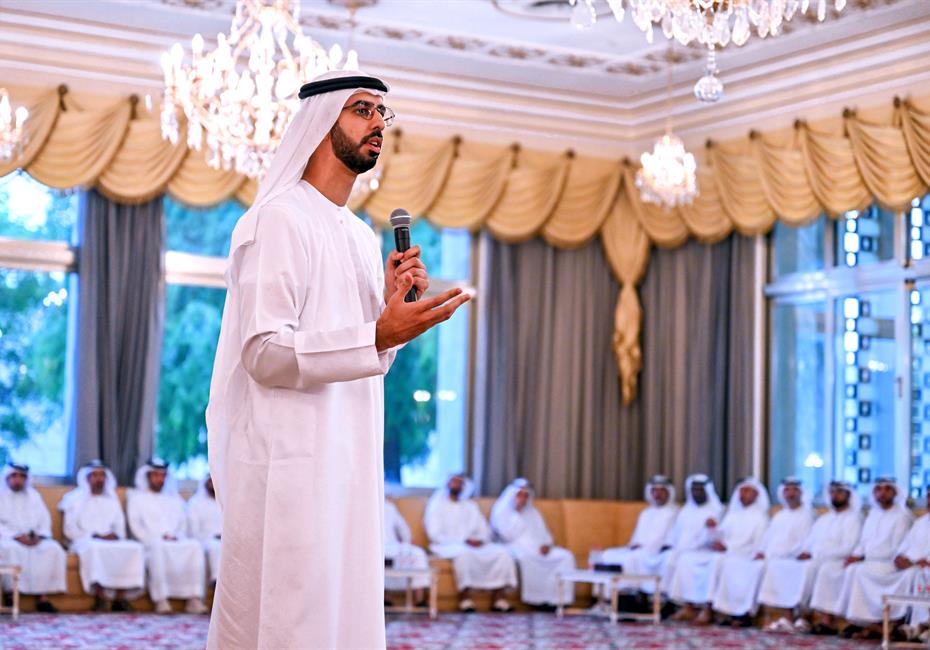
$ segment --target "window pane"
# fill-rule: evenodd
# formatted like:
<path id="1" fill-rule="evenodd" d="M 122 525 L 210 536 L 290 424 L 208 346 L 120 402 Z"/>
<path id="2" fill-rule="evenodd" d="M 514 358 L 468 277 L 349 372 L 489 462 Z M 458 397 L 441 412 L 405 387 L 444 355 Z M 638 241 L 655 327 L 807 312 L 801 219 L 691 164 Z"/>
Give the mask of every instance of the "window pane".
<path id="1" fill-rule="evenodd" d="M 828 433 L 824 431 L 825 419 L 824 409 L 826 340 L 825 325 L 826 303 L 820 301 L 800 304 L 775 304 L 772 309 L 772 345 L 770 467 L 770 480 L 773 485 L 788 475 L 798 476 L 819 495 L 825 483 L 831 478 L 828 463 Z"/>
<path id="2" fill-rule="evenodd" d="M 930 287 L 925 286 L 910 292 L 911 312 L 912 379 L 911 388 L 910 433 L 910 491 L 912 496 L 917 497 L 926 496 L 925 489 L 930 483 Z"/>
<path id="3" fill-rule="evenodd" d="M 772 276 L 776 278 L 790 273 L 815 271 L 824 269 L 825 227 L 826 217 L 821 216 L 818 220 L 806 226 L 800 227 L 793 227 L 777 221 L 773 229 L 772 238 Z"/>
<path id="4" fill-rule="evenodd" d="M 930 258 L 930 193 L 921 199 L 915 197 L 907 214 L 907 223 L 909 234 L 909 240 L 908 254 L 910 259 L 916 261 Z"/>
<path id="5" fill-rule="evenodd" d="M 467 305 L 460 308 L 450 320 L 428 331 L 402 348 L 385 380 L 385 477 L 387 481 L 411 487 L 432 487 L 440 483 L 450 472 L 463 470 L 464 464 L 469 315 Z"/>
<path id="6" fill-rule="evenodd" d="M 69 311 L 69 276 L 64 273 L 32 272 L 0 268 L 0 464 L 11 458 L 29 465 L 36 475 L 65 476 L 68 472 L 69 442 L 65 402 L 66 367 Z"/>
<path id="7" fill-rule="evenodd" d="M 431 277 L 455 281 L 466 280 L 470 277 L 470 262 L 471 236 L 467 230 L 434 227 L 427 219 L 416 219 L 411 229 L 411 245 L 421 245 L 421 258 L 424 262 Z M 382 247 L 384 258 L 394 249 L 394 237 L 392 228 L 382 229 Z"/>
<path id="8" fill-rule="evenodd" d="M 191 207 L 177 201 L 166 194 L 164 201 L 164 211 L 166 227 L 166 250 L 217 257 L 225 257 L 228 253 L 231 234 L 240 216 L 245 213 L 245 208 L 235 200 L 230 200 L 208 208 Z"/>
<path id="9" fill-rule="evenodd" d="M 837 324 L 835 341 L 837 376 L 836 406 L 835 410 L 837 462 L 842 477 L 855 484 L 866 485 L 880 475 L 894 475 L 896 455 L 895 414 L 896 374 L 895 316 L 897 312 L 898 292 L 882 291 L 849 296 L 836 301 L 835 314 Z"/>
<path id="10" fill-rule="evenodd" d="M 836 223 L 837 266 L 854 267 L 891 259 L 894 257 L 894 226 L 895 214 L 874 204 L 862 212 L 852 211 L 847 212 Z"/>
<path id="11" fill-rule="evenodd" d="M 24 172 L 16 172 L 0 178 L 0 237 L 37 240 L 71 241 L 76 223 L 78 210 L 78 194 L 55 190 L 40 183 Z"/>
<path id="12" fill-rule="evenodd" d="M 156 448 L 158 454 L 170 463 L 177 477 L 199 479 L 207 474 L 205 411 L 207 404 L 214 357 L 218 340 L 225 294 L 225 289 L 172 284 L 167 286 L 164 335 L 156 430 Z"/>

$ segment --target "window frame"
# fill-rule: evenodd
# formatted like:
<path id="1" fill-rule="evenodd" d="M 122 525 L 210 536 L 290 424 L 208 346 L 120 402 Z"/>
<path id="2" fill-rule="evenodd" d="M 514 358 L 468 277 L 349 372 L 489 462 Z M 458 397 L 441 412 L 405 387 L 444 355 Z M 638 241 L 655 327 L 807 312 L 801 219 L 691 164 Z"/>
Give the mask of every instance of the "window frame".
<path id="1" fill-rule="evenodd" d="M 772 265 L 768 264 L 768 280 L 764 287 L 765 315 L 768 333 L 766 363 L 770 364 L 774 352 L 773 309 L 779 305 L 821 301 L 826 303 L 824 337 L 829 343 L 825 348 L 824 370 L 824 447 L 827 451 L 823 466 L 828 478 L 839 477 L 843 469 L 842 460 L 845 447 L 837 422 L 838 360 L 835 341 L 842 324 L 836 320 L 836 301 L 845 297 L 889 290 L 898 296 L 895 314 L 895 345 L 894 439 L 896 452 L 894 459 L 895 476 L 910 489 L 911 465 L 910 455 L 911 365 L 912 359 L 909 292 L 916 287 L 930 287 L 930 258 L 912 262 L 908 256 L 908 208 L 895 213 L 893 233 L 893 257 L 889 260 L 853 267 L 843 266 L 836 253 L 836 232 L 844 217 L 820 216 L 828 220 L 828 227 L 824 228 L 825 266 L 822 270 L 787 274 L 773 279 Z M 772 435 L 771 409 L 778 406 L 772 403 L 772 375 L 768 370 L 765 374 L 765 408 L 764 473 L 770 481 Z M 771 256 L 775 245 L 775 236 L 769 236 L 766 249 Z"/>

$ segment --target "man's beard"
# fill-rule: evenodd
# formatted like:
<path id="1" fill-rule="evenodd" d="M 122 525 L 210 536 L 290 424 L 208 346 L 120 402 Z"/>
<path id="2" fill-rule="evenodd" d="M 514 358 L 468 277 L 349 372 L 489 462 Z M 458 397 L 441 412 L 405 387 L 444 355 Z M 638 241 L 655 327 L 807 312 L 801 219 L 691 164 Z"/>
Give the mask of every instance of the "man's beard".
<path id="1" fill-rule="evenodd" d="M 848 505 L 848 499 L 843 500 L 833 499 L 830 504 L 835 508 L 839 509 L 844 507 Z"/>
<path id="2" fill-rule="evenodd" d="M 353 142 L 349 136 L 337 124 L 333 125 L 330 133 L 334 154 L 347 168 L 357 174 L 365 173 L 375 166 L 378 156 L 362 154 L 359 150 L 367 141 L 376 136 L 381 137 L 381 130 L 376 130 L 357 143 Z"/>

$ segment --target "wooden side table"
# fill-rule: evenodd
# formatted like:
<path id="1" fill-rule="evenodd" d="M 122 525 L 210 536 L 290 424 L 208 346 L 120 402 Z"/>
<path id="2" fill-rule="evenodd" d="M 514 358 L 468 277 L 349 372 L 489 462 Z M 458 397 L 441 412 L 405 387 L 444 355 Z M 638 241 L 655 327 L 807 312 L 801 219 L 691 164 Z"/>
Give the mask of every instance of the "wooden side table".
<path id="1" fill-rule="evenodd" d="M 384 611 L 394 613 L 428 613 L 430 619 L 436 619 L 438 611 L 438 571 L 432 567 L 425 569 L 403 569 L 391 567 L 385 567 L 385 578 L 401 578 L 405 580 L 405 605 L 386 607 Z M 417 607 L 413 601 L 413 579 L 427 577 L 429 581 L 428 594 L 428 607 Z"/>
<path id="2" fill-rule="evenodd" d="M 930 608 L 930 595 L 891 594 L 882 596 L 883 611 L 882 630 L 882 642 L 881 646 L 882 650 L 888 650 L 893 647 L 902 648 L 906 647 L 915 648 L 930 648 L 930 643 L 916 642 L 892 642 L 890 639 L 891 628 L 890 621 L 890 610 L 892 605 L 902 605 L 921 606 Z"/>
<path id="3" fill-rule="evenodd" d="M 0 575 L 10 575 L 12 583 L 12 607 L 3 607 L 0 601 L 0 613 L 11 613 L 12 618 L 15 622 L 18 618 L 20 609 L 20 600 L 19 585 L 20 575 L 22 570 L 20 566 L 16 565 L 0 565 Z"/>
<path id="4" fill-rule="evenodd" d="M 580 582 L 593 584 L 597 593 L 598 601 L 593 611 L 574 608 L 566 608 L 560 603 L 556 610 L 556 615 L 560 618 L 567 614 L 576 615 L 585 614 L 606 615 L 613 624 L 619 619 L 618 608 L 620 585 L 637 584 L 652 582 L 654 586 L 652 612 L 647 614 L 635 613 L 624 613 L 624 617 L 636 620 L 648 620 L 657 625 L 661 620 L 661 595 L 659 587 L 660 575 L 634 575 L 611 572 L 588 570 L 572 570 L 558 574 L 559 593 L 561 593 L 565 582 Z"/>

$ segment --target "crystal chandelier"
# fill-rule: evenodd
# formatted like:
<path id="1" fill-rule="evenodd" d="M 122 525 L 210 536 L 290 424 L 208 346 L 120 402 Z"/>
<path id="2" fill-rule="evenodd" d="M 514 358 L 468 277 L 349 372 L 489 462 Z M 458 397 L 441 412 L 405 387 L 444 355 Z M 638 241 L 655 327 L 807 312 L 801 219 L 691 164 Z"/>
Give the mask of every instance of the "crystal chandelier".
<path id="1" fill-rule="evenodd" d="M 690 204 L 698 193 L 696 181 L 696 163 L 693 155 L 686 151 L 683 142 L 668 130 L 657 142 L 652 152 L 644 152 L 641 157 L 642 168 L 637 171 L 635 183 L 644 201 L 670 208 Z"/>
<path id="2" fill-rule="evenodd" d="M 229 35 L 218 33 L 216 50 L 204 52 L 204 39 L 199 33 L 192 38 L 190 63 L 184 61 L 184 49 L 178 42 L 161 59 L 166 84 L 161 116 L 161 136 L 175 144 L 179 141 L 181 112 L 187 119 L 187 146 L 200 151 L 205 140 L 208 149 L 207 162 L 212 168 L 236 171 L 250 177 L 258 177 L 264 172 L 299 104 L 298 93 L 300 85 L 329 70 L 340 68 L 354 71 L 359 67 L 355 50 L 349 50 L 344 61 L 342 50 L 337 43 L 328 51 L 303 33 L 298 21 L 300 0 L 238 0 Z"/>
<path id="3" fill-rule="evenodd" d="M 826 16 L 828 0 L 603 0 L 607 3 L 617 21 L 622 21 L 628 9 L 636 26 L 645 33 L 648 42 L 652 44 L 655 25 L 659 26 L 666 38 L 676 40 L 684 46 L 696 41 L 708 48 L 708 62 L 703 76 L 694 87 L 695 96 L 703 102 L 715 102 L 722 96 L 723 86 L 717 77 L 715 49 L 732 43 L 738 46 L 745 44 L 754 30 L 760 38 L 778 35 L 784 23 L 791 20 L 799 11 L 806 14 L 812 5 L 816 7 L 818 21 L 823 21 Z M 591 26 L 597 21 L 596 0 L 567 0 L 573 7 L 572 24 L 581 29 Z M 837 11 L 843 11 L 848 0 L 829 0 Z"/>
<path id="4" fill-rule="evenodd" d="M 652 153 L 644 152 L 641 157 L 642 168 L 637 171 L 635 183 L 643 200 L 669 209 L 691 203 L 698 194 L 696 178 L 696 162 L 694 156 L 686 150 L 682 141 L 672 133 L 671 122 L 672 66 L 672 48 L 670 44 L 667 59 L 668 59 L 665 109 L 667 117 L 665 134 L 655 143 Z"/>
<path id="5" fill-rule="evenodd" d="M 22 144 L 22 137 L 23 125 L 29 114 L 28 109 L 22 105 L 13 111 L 7 90 L 0 87 L 0 161 L 5 163 L 10 161 L 18 152 Z"/>

